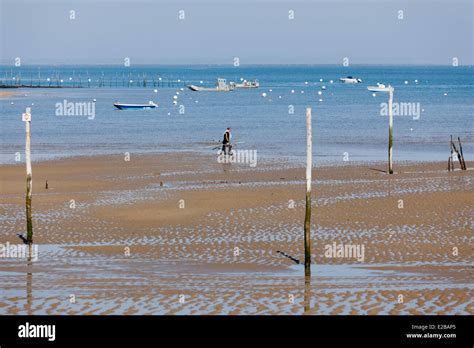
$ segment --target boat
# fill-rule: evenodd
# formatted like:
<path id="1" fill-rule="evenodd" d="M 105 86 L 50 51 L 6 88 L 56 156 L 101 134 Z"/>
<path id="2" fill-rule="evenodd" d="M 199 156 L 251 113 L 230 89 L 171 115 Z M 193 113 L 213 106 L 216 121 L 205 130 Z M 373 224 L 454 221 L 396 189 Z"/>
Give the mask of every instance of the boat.
<path id="1" fill-rule="evenodd" d="M 245 80 L 241 83 L 234 83 L 230 82 L 236 87 L 234 88 L 259 88 L 259 81 L 255 79 L 254 81 L 249 81 Z"/>
<path id="2" fill-rule="evenodd" d="M 190 90 L 195 91 L 216 91 L 220 92 L 221 91 L 227 92 L 232 90 L 235 88 L 235 84 L 227 84 L 227 83 L 226 79 L 222 78 L 218 78 L 215 87 L 207 88 L 209 87 L 202 87 L 193 85 L 189 85 L 187 86 Z"/>
<path id="3" fill-rule="evenodd" d="M 367 87 L 368 91 L 373 92 L 386 92 L 390 89 L 383 84 L 377 84 L 377 86 L 369 86 Z"/>
<path id="4" fill-rule="evenodd" d="M 151 101 L 148 102 L 150 103 L 142 104 L 132 104 L 122 103 L 116 102 L 112 104 L 116 107 L 116 108 L 120 110 L 131 109 L 151 109 L 156 108 L 159 106 L 157 104 Z"/>
<path id="5" fill-rule="evenodd" d="M 344 78 L 340 78 L 340 81 L 347 84 L 354 84 L 361 83 L 362 81 L 361 79 L 355 78 L 351 76 L 348 76 Z"/>

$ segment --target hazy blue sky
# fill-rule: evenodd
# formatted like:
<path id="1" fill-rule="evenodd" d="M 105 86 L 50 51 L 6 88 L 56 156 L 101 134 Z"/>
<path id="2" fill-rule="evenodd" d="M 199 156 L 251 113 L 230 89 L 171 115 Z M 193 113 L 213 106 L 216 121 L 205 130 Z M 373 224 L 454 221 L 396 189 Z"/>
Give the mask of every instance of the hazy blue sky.
<path id="1" fill-rule="evenodd" d="M 342 64 L 343 57 L 348 57 L 351 64 L 451 64 L 453 57 L 457 57 L 460 64 L 473 64 L 473 0 L 382 0 L 282 1 L 258 0 L 252 1 L 222 0 L 218 1 L 84 0 L 80 1 L 32 0 L 0 0 L 0 64 L 14 64 L 15 57 L 20 57 L 22 64 L 123 64 L 125 57 L 129 57 L 132 64 L 232 64 L 234 57 L 239 57 L 241 64 L 259 63 L 316 64 Z M 185 20 L 178 19 L 180 9 L 184 10 Z M 289 10 L 294 10 L 294 19 L 289 19 Z M 71 10 L 75 10 L 75 19 L 70 19 Z M 399 19 L 399 10 L 403 11 L 403 19 Z"/>

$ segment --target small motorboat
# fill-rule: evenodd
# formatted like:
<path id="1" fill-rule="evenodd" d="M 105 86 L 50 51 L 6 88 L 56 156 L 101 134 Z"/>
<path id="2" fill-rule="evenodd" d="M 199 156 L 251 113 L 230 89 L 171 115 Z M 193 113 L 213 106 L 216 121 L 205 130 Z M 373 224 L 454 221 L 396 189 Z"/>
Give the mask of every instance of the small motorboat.
<path id="1" fill-rule="evenodd" d="M 189 85 L 187 86 L 190 90 L 195 91 L 204 91 L 219 92 L 223 91 L 226 92 L 231 91 L 235 89 L 235 84 L 227 84 L 227 83 L 226 79 L 220 78 L 218 78 L 217 81 L 216 86 L 212 88 L 202 87 L 193 85 Z"/>
<path id="2" fill-rule="evenodd" d="M 369 86 L 367 87 L 368 91 L 373 92 L 385 92 L 390 91 L 388 90 L 390 89 L 383 84 L 379 84 L 378 82 L 377 86 Z"/>
<path id="3" fill-rule="evenodd" d="M 340 81 L 347 84 L 354 84 L 361 83 L 362 81 L 361 79 L 355 78 L 351 76 L 348 76 L 344 78 L 340 78 Z"/>
<path id="4" fill-rule="evenodd" d="M 117 102 L 113 104 L 116 108 L 120 110 L 131 109 L 151 109 L 156 108 L 159 106 L 157 104 L 151 101 L 148 102 L 150 103 L 144 104 L 133 104 L 119 103 Z"/>

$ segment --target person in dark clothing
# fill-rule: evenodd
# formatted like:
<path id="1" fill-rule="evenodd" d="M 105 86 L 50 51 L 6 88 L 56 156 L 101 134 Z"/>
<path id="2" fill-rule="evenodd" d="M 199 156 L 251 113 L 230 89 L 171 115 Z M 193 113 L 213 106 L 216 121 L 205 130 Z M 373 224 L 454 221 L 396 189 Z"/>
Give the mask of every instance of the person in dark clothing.
<path id="1" fill-rule="evenodd" d="M 232 147 L 231 143 L 230 145 L 231 133 L 231 128 L 227 128 L 224 134 L 222 144 L 223 144 L 222 148 L 222 152 L 223 152 L 226 154 L 230 154 Z"/>

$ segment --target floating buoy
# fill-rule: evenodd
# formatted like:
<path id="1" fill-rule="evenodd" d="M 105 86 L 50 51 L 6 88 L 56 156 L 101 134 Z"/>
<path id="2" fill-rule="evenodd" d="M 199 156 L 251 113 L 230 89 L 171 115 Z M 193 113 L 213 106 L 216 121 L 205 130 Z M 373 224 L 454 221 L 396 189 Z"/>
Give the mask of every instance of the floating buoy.
<path id="1" fill-rule="evenodd" d="M 302 89 L 301 94 L 304 94 L 304 91 Z"/>
<path id="2" fill-rule="evenodd" d="M 303 83 L 306 85 L 308 85 L 308 82 L 306 81 Z"/>
<path id="3" fill-rule="evenodd" d="M 444 93 L 444 96 L 447 96 L 448 94 L 449 93 Z"/>
<path id="4" fill-rule="evenodd" d="M 418 83 L 418 80 L 416 79 L 413 81 L 416 83 Z"/>
<path id="5" fill-rule="evenodd" d="M 323 85 L 321 88 L 321 89 L 326 90 L 326 86 Z"/>
<path id="6" fill-rule="evenodd" d="M 408 83 L 408 81 L 404 81 L 405 85 L 409 84 Z"/>
<path id="7" fill-rule="evenodd" d="M 179 97 L 175 95 L 174 97 L 173 95 L 173 99 L 177 99 Z"/>
<path id="8" fill-rule="evenodd" d="M 283 97 L 280 95 L 279 98 L 280 99 Z"/>
<path id="9" fill-rule="evenodd" d="M 330 80 L 330 82 L 332 85 L 334 81 L 332 80 Z"/>
<path id="10" fill-rule="evenodd" d="M 93 100 L 94 104 L 96 101 L 95 97 Z"/>
<path id="11" fill-rule="evenodd" d="M 322 102 L 323 100 L 324 99 L 319 99 L 319 102 Z"/>
<path id="12" fill-rule="evenodd" d="M 265 93 L 266 92 L 262 93 L 262 97 L 266 97 L 268 95 Z"/>
<path id="13" fill-rule="evenodd" d="M 318 91 L 318 95 L 322 95 L 322 91 Z"/>
<path id="14" fill-rule="evenodd" d="M 200 84 L 203 84 L 203 81 L 201 79 Z"/>
<path id="15" fill-rule="evenodd" d="M 323 82 L 323 79 L 322 78 L 318 81 Z"/>
<path id="16" fill-rule="evenodd" d="M 295 93 L 295 91 L 293 90 L 291 90 L 291 93 Z"/>
<path id="17" fill-rule="evenodd" d="M 376 97 L 376 93 L 372 93 L 372 96 L 375 97 Z"/>
<path id="18" fill-rule="evenodd" d="M 157 93 L 159 91 L 156 89 L 154 89 L 154 93 Z"/>
<path id="19" fill-rule="evenodd" d="M 272 89 L 269 89 L 269 92 L 272 92 Z"/>

